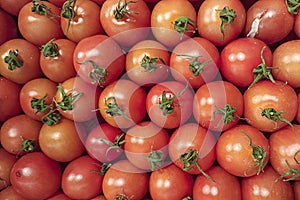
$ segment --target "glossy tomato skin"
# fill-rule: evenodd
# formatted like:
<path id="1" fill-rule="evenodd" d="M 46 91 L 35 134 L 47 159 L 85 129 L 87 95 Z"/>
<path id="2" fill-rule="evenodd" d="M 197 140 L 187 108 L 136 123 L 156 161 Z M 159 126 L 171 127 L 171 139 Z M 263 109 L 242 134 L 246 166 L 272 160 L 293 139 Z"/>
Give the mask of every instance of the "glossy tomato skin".
<path id="1" fill-rule="evenodd" d="M 194 88 L 198 88 L 205 83 L 207 83 L 215 79 L 219 71 L 220 65 L 220 54 L 218 50 L 215 45 L 208 40 L 204 38 L 198 37 L 194 37 L 183 41 L 176 45 L 173 50 L 171 55 L 170 62 L 171 73 L 174 79 L 178 81 L 183 82 L 189 81 L 190 85 Z M 199 64 L 204 66 L 201 70 L 197 68 Z M 193 64 L 195 58 L 198 64 Z M 190 68 L 192 64 L 192 69 Z"/>
<path id="2" fill-rule="evenodd" d="M 157 2 L 154 7 L 151 14 L 151 22 L 152 32 L 155 38 L 160 42 L 166 46 L 173 47 L 181 41 L 188 38 L 192 37 L 195 33 L 196 27 L 197 14 L 195 9 L 191 3 L 187 0 L 179 0 L 175 1 L 169 0 L 165 0 Z M 174 23 L 181 17 L 186 17 L 190 19 L 192 24 L 188 24 L 186 28 L 188 31 L 181 33 L 174 28 Z"/>
<path id="3" fill-rule="evenodd" d="M 54 194 L 54 195 L 47 199 L 48 200 L 71 200 L 71 198 L 69 198 L 65 193 L 64 195 L 63 191 L 59 191 Z"/>
<path id="4" fill-rule="evenodd" d="M 102 192 L 102 187 L 103 175 L 96 173 L 101 170 L 100 163 L 87 155 L 82 155 L 84 156 L 79 157 L 68 163 L 68 164 L 63 172 L 62 177 L 62 182 L 61 186 L 63 191 L 69 198 L 74 199 L 90 199 L 98 195 Z"/>
<path id="5" fill-rule="evenodd" d="M 274 68 L 272 71 L 274 78 L 283 82 L 286 82 L 294 88 L 299 88 L 300 86 L 300 79 L 299 81 L 300 71 L 299 67 L 300 61 L 296 59 L 300 56 L 298 49 L 300 48 L 300 40 L 292 40 L 282 44 L 275 49 L 273 56 L 273 64 Z"/>
<path id="6" fill-rule="evenodd" d="M 232 83 L 237 86 L 241 87 L 245 87 L 249 86 L 254 81 L 254 77 L 253 70 L 255 68 L 263 62 L 261 58 L 261 52 L 263 51 L 262 55 L 264 60 L 267 67 L 272 67 L 272 52 L 269 46 L 261 40 L 254 38 L 249 38 L 243 37 L 235 40 L 226 45 L 223 49 L 221 53 L 221 72 L 224 78 Z"/>
<path id="7" fill-rule="evenodd" d="M 235 176 L 244 177 L 249 177 L 261 173 L 263 173 L 263 169 L 267 164 L 269 160 L 269 146 L 268 139 L 257 129 L 251 126 L 243 124 L 239 124 L 221 134 L 216 146 L 216 150 L 217 160 L 221 167 L 231 174 Z M 248 136 L 252 139 L 252 144 L 256 146 L 260 146 L 262 150 L 266 153 L 265 158 L 259 164 L 261 165 L 261 169 L 259 168 L 252 155 L 253 153 L 253 147 L 250 146 L 250 140 Z"/>
<path id="8" fill-rule="evenodd" d="M 11 185 L 10 180 L 10 172 L 13 166 L 17 160 L 17 157 L 14 155 L 10 153 L 3 148 L 0 148 L 0 154 L 1 158 L 0 163 L 0 175 L 1 179 L 0 186 L 0 191 L 10 186 Z"/>
<path id="9" fill-rule="evenodd" d="M 40 53 L 38 47 L 26 40 L 21 38 L 16 38 L 7 41 L 0 46 L 0 74 L 5 77 L 19 84 L 24 84 L 30 80 L 37 78 L 42 76 L 42 72 L 39 63 L 39 57 Z M 9 50 L 16 51 L 17 49 L 17 58 L 23 62 L 20 67 L 16 67 L 12 70 L 9 69 L 9 65 L 5 61 L 5 57 L 9 55 Z"/>
<path id="10" fill-rule="evenodd" d="M 17 193 L 13 187 L 12 186 L 8 186 L 8 187 L 4 189 L 1 191 L 0 192 L 0 198 L 3 200 L 30 200 L 24 197 L 20 195 L 22 194 Z"/>
<path id="11" fill-rule="evenodd" d="M 296 116 L 296 120 L 299 124 L 300 122 L 300 93 L 298 93 L 298 108 Z"/>
<path id="12" fill-rule="evenodd" d="M 241 193 L 240 184 L 238 178 L 234 176 L 226 171 L 221 167 L 216 165 L 207 170 L 206 172 L 215 182 L 212 181 L 207 179 L 204 175 L 198 175 L 195 180 L 195 182 L 193 186 L 193 199 L 196 200 L 206 199 L 209 200 L 224 200 L 222 199 L 240 200 L 241 198 Z"/>
<path id="13" fill-rule="evenodd" d="M 102 8 L 100 14 L 100 21 L 107 35 L 111 37 L 118 42 L 118 44 L 126 46 L 131 46 L 145 39 L 150 31 L 150 10 L 147 5 L 143 0 L 130 1 L 118 0 L 107 0 L 102 4 Z M 119 17 L 115 17 L 115 12 L 118 8 L 119 5 L 119 9 L 125 6 L 125 8 L 131 12 L 125 12 L 123 17 L 121 13 Z M 126 7 L 125 3 L 127 3 Z M 122 13 L 122 11 L 119 12 Z"/>
<path id="14" fill-rule="evenodd" d="M 2 25 L 0 28 L 0 45 L 9 40 L 15 38 L 17 38 L 18 34 L 18 31 L 16 22 L 14 18 L 9 14 L 5 11 L 1 9 L 0 10 L 0 24 Z"/>
<path id="15" fill-rule="evenodd" d="M 151 88 L 147 95 L 146 103 L 146 107 L 148 115 L 153 122 L 157 125 L 164 128 L 169 129 L 176 128 L 185 123 L 190 117 L 192 113 L 192 109 L 191 105 L 193 100 L 193 91 L 188 87 L 182 83 L 175 81 L 163 81 L 165 82 L 158 83 Z M 164 109 L 159 107 L 165 104 L 163 98 L 166 98 L 166 102 L 171 100 L 170 104 L 172 108 L 173 112 L 164 114 Z"/>
<path id="16" fill-rule="evenodd" d="M 289 125 L 286 123 L 281 121 L 277 121 L 277 122 L 267 118 L 266 116 L 262 116 L 263 109 L 274 108 L 278 112 L 282 112 L 281 117 L 287 119 L 285 120 L 291 121 L 295 118 L 298 106 L 297 101 L 297 96 L 293 88 L 289 85 L 277 80 L 275 84 L 268 80 L 264 80 L 257 83 L 249 89 L 244 93 L 244 116 L 247 122 L 251 125 L 257 128 L 262 131 L 266 132 L 270 132 L 278 130 L 283 127 Z"/>
<path id="17" fill-rule="evenodd" d="M 0 108 L 0 121 L 2 122 L 8 119 L 21 113 L 22 111 L 21 104 L 20 106 L 19 96 L 22 86 L 10 80 L 3 77 L 0 77 L 0 104 L 2 105 Z"/>
<path id="18" fill-rule="evenodd" d="M 293 187 L 295 200 L 299 200 L 300 198 L 300 182 L 299 181 L 295 181 Z"/>
<path id="19" fill-rule="evenodd" d="M 200 174 L 201 172 L 198 167 L 200 167 L 204 172 L 212 166 L 214 162 L 216 157 L 216 153 L 215 149 L 216 139 L 212 132 L 202 127 L 195 123 L 186 123 L 178 128 L 172 133 L 168 147 L 170 157 L 173 163 L 180 168 L 187 172 L 191 174 Z M 189 151 L 194 151 L 197 155 L 198 158 L 189 158 L 195 160 L 195 163 L 189 163 L 192 165 L 186 169 L 184 162 L 180 158 Z"/>
<path id="20" fill-rule="evenodd" d="M 284 38 L 292 31 L 294 22 L 294 18 L 292 14 L 288 12 L 285 1 L 283 0 L 276 1 L 268 0 L 261 0 L 255 2 L 247 11 L 247 18 L 244 30 L 244 36 L 248 35 L 250 37 L 254 37 L 259 39 L 263 41 L 267 44 L 272 44 L 278 42 Z M 258 23 L 257 28 L 250 32 L 254 23 Z"/>
<path id="21" fill-rule="evenodd" d="M 2 0 L 0 3 L 0 7 L 8 13 L 13 16 L 18 16 L 20 10 L 23 6 L 31 1 L 32 0 Z"/>
<path id="22" fill-rule="evenodd" d="M 60 185 L 61 181 L 61 168 L 59 163 L 49 158 L 44 154 L 40 152 L 35 152 L 25 155 L 18 159 L 18 160 L 13 167 L 11 171 L 10 177 L 11 183 L 14 189 L 25 198 L 38 200 L 41 199 L 45 199 L 53 195 L 58 189 Z"/>
<path id="23" fill-rule="evenodd" d="M 155 200 L 179 199 L 183 199 L 184 198 L 192 195 L 192 190 L 194 181 L 192 175 L 183 171 L 175 165 L 173 164 L 169 164 L 171 165 L 166 166 L 151 173 L 149 183 L 149 191 L 152 199 Z"/>
<path id="24" fill-rule="evenodd" d="M 141 199 L 145 196 L 148 190 L 149 182 L 149 177 L 148 173 L 138 168 L 133 165 L 127 160 L 120 160 L 113 164 L 107 171 L 104 177 L 102 185 L 103 193 L 107 200 L 113 200 L 117 197 L 121 197 L 130 198 L 137 199 L 135 200 Z"/>
<path id="25" fill-rule="evenodd" d="M 297 37 L 300 38 L 300 15 L 298 11 L 298 14 L 295 16 L 295 20 L 293 30 Z"/>
<path id="26" fill-rule="evenodd" d="M 242 199 L 245 200 L 265 200 L 263 199 L 281 200 L 294 199 L 292 186 L 291 186 L 289 182 L 285 182 L 281 180 L 279 181 L 275 181 L 278 177 L 278 175 L 275 171 L 271 166 L 266 166 L 264 172 L 257 176 L 247 177 L 249 178 L 243 178 L 241 183 L 242 189 Z"/>
<path id="27" fill-rule="evenodd" d="M 209 0 L 203 2 L 200 7 L 198 11 L 197 18 L 197 28 L 199 35 L 209 40 L 217 46 L 223 46 L 227 44 L 239 36 L 239 35 L 243 30 L 246 20 L 246 11 L 244 5 L 238 0 Z M 220 29 L 222 21 L 220 17 L 220 13 L 224 7 L 227 7 L 234 10 L 236 16 L 228 27 L 228 22 L 225 22 L 224 29 L 224 36 Z"/>
<path id="28" fill-rule="evenodd" d="M 197 122 L 202 126 L 206 128 L 214 131 L 221 132 L 227 130 L 233 126 L 238 123 L 239 119 L 243 114 L 243 98 L 242 94 L 236 86 L 231 83 L 227 81 L 214 81 L 203 85 L 197 89 L 193 102 L 193 115 Z M 226 108 L 226 106 L 230 106 L 230 109 L 226 109 L 231 117 L 228 117 L 228 119 L 223 119 L 224 114 L 223 114 L 217 110 Z M 232 114 L 231 108 L 236 110 Z"/>
<path id="29" fill-rule="evenodd" d="M 85 81 L 96 85 L 105 86 L 111 83 L 121 76 L 125 68 L 125 57 L 123 52 L 119 45 L 111 38 L 106 35 L 97 35 L 87 37 L 81 40 L 76 46 L 73 56 L 73 63 L 76 71 L 79 76 Z M 95 64 L 98 71 L 99 68 L 106 69 L 106 78 L 101 78 L 104 76 L 104 72 L 99 74 L 100 80 L 95 78 L 96 75 L 97 74 L 92 72 L 95 71 L 95 65 L 93 68 L 93 64 Z M 95 79 L 91 79 L 91 74 L 93 78 Z M 89 62 L 92 61 L 93 63 Z"/>

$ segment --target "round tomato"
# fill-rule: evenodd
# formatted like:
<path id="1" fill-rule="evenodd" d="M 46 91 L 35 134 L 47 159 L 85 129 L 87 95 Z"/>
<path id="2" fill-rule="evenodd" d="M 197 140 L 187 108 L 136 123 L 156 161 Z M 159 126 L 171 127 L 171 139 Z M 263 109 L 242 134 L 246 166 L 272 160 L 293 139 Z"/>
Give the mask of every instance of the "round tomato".
<path id="1" fill-rule="evenodd" d="M 0 5 L 0 7 L 8 13 L 12 15 L 13 16 L 18 16 L 20 9 L 26 4 L 32 1 L 33 0 L 1 0 Z"/>
<path id="2" fill-rule="evenodd" d="M 0 28 L 0 45 L 9 40 L 15 38 L 17 38 L 18 34 L 18 31 L 16 22 L 14 18 L 6 12 L 4 10 L 0 9 L 0 24 L 4 27 Z M 1 4 L 0 6 L 1 8 Z"/>
<path id="3" fill-rule="evenodd" d="M 298 93 L 298 107 L 296 116 L 296 120 L 299 124 L 300 122 L 300 93 Z M 1 121 L 1 120 L 0 119 L 0 121 Z"/>
<path id="4" fill-rule="evenodd" d="M 293 185 L 294 194 L 295 200 L 299 200 L 300 198 L 300 181 L 295 181 Z"/>
<path id="5" fill-rule="evenodd" d="M 24 197 L 20 194 L 16 192 L 14 188 L 11 186 L 8 187 L 4 189 L 5 190 L 0 191 L 0 199 L 5 200 L 28 200 L 28 199 Z"/>
<path id="6" fill-rule="evenodd" d="M 0 165 L 0 191 L 10 186 L 11 185 L 10 180 L 10 172 L 13 166 L 17 160 L 17 157 L 14 155 L 10 153 L 3 148 L 0 148 L 0 158 L 1 156 Z"/>
<path id="7" fill-rule="evenodd" d="M 298 13 L 295 17 L 294 27 L 293 28 L 294 32 L 299 39 L 300 37 L 300 16 L 299 11 Z"/>
<path id="8" fill-rule="evenodd" d="M 61 191 L 59 191 L 55 193 L 56 194 L 47 199 L 48 200 L 73 200 L 70 198 L 65 194 Z"/>

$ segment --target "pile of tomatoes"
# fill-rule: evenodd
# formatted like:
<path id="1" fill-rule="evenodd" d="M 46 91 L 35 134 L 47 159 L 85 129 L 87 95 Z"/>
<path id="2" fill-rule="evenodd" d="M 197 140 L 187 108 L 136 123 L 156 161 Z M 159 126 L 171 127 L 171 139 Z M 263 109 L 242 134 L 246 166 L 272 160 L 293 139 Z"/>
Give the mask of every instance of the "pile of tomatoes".
<path id="1" fill-rule="evenodd" d="M 300 4 L 297 0 L 108 0 L 0 0 L 0 200 L 62 200 L 66 199 L 93 200 L 140 200 L 145 199 L 162 200 L 166 199 L 185 200 L 211 199 L 226 200 L 255 200 L 259 199 L 288 200 L 300 200 L 300 16 L 298 12 Z"/>

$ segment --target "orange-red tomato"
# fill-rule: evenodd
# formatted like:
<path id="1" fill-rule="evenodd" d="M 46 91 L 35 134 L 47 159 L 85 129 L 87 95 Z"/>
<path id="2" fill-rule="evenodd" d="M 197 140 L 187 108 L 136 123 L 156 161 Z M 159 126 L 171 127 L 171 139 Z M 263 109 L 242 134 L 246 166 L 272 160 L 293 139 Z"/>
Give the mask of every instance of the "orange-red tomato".
<path id="1" fill-rule="evenodd" d="M 1 23 L 0 32 L 0 45 L 9 40 L 15 38 L 17 38 L 18 34 L 17 24 L 14 18 L 6 12 L 4 10 L 0 9 L 0 25 Z"/>

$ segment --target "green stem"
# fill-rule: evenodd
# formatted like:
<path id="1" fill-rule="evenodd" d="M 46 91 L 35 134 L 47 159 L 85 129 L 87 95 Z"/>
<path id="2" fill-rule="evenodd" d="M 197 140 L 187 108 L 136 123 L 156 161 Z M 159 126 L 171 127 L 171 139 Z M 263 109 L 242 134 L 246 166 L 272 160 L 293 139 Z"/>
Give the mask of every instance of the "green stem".
<path id="1" fill-rule="evenodd" d="M 151 171 L 154 171 L 162 166 L 164 158 L 164 155 L 163 151 L 157 150 L 155 151 L 151 151 L 149 155 L 147 157 L 148 162 L 150 163 L 150 167 Z"/>
<path id="2" fill-rule="evenodd" d="M 102 138 L 99 140 L 110 146 L 106 151 L 106 155 L 108 155 L 109 152 L 113 149 L 117 151 L 118 152 L 120 152 L 121 148 L 121 147 L 125 142 L 125 133 L 122 132 L 120 133 L 115 137 L 114 142 L 112 142 L 106 139 Z"/>
<path id="3" fill-rule="evenodd" d="M 65 92 L 61 84 L 57 86 L 58 91 L 60 92 L 62 96 L 62 100 L 61 101 L 56 103 L 56 106 L 60 108 L 64 111 L 69 110 L 73 110 L 73 105 L 82 95 L 83 97 L 83 93 L 79 93 L 74 91 L 72 91 L 67 94 Z"/>
<path id="4" fill-rule="evenodd" d="M 32 98 L 31 101 L 31 108 L 37 111 L 36 112 L 36 113 L 40 112 L 44 112 L 48 110 L 49 108 L 49 107 L 46 103 L 45 97 L 46 99 L 47 95 L 47 93 L 45 96 L 39 99 L 37 98 Z"/>
<path id="5" fill-rule="evenodd" d="M 234 21 L 236 17 L 237 16 L 235 11 L 232 9 L 231 9 L 227 6 L 226 6 L 220 11 L 219 16 L 221 20 L 221 24 L 220 29 L 223 36 L 223 40 L 224 40 L 225 30 L 225 24 L 227 24 L 227 28 L 228 30 L 232 22 L 234 22 Z"/>
<path id="6" fill-rule="evenodd" d="M 274 121 L 275 122 L 281 121 L 282 122 L 286 123 L 292 127 L 293 129 L 293 126 L 291 122 L 281 116 L 281 114 L 284 114 L 284 112 L 279 112 L 277 111 L 273 108 L 266 108 L 262 111 L 261 116 L 267 117 L 266 118 Z"/>
<path id="7" fill-rule="evenodd" d="M 62 17 L 68 19 L 68 25 L 67 23 L 66 33 L 68 32 L 71 22 L 76 16 L 75 8 L 76 0 L 69 0 L 65 1 L 65 2 L 62 7 L 61 14 Z"/>
<path id="8" fill-rule="evenodd" d="M 90 63 L 93 67 L 93 68 L 89 74 L 89 78 L 90 78 L 92 82 L 90 83 L 95 84 L 99 84 L 101 85 L 105 83 L 107 76 L 107 70 L 104 68 L 98 66 L 94 61 L 90 60 L 86 60 L 82 63 L 78 63 L 81 64 L 85 64 L 83 65 Z"/>
<path id="9" fill-rule="evenodd" d="M 124 2 L 122 6 L 121 5 L 122 0 L 119 0 L 116 8 L 113 12 L 115 19 L 120 20 L 124 19 L 126 16 L 128 19 L 128 20 L 133 22 L 136 20 L 133 20 L 130 16 L 130 14 L 140 14 L 137 12 L 133 11 L 129 9 L 128 10 L 128 5 L 134 3 L 136 3 L 136 1 L 129 1 L 127 2 L 126 0 L 122 1 Z"/>
<path id="10" fill-rule="evenodd" d="M 194 76 L 200 76 L 198 75 L 204 71 L 204 67 L 210 63 L 212 61 L 210 60 L 209 60 L 203 63 L 199 62 L 199 60 L 198 60 L 200 56 L 192 56 L 183 54 L 179 54 L 176 56 L 180 56 L 185 57 L 190 60 L 191 60 L 190 64 L 189 65 L 189 70 L 191 70 Z"/>
<path id="11" fill-rule="evenodd" d="M 133 120 L 127 116 L 122 110 L 117 103 L 115 97 L 107 97 L 109 98 L 105 98 L 105 103 L 106 107 L 105 109 L 106 113 L 112 117 L 121 116 L 122 116 L 130 120 Z"/>
<path id="12" fill-rule="evenodd" d="M 49 126 L 55 125 L 56 124 L 60 121 L 61 117 L 60 112 L 55 109 L 51 109 L 47 114 L 43 116 L 41 120 L 42 120 L 43 123 L 48 125 Z"/>
<path id="13" fill-rule="evenodd" d="M 290 170 L 284 173 L 279 177 L 275 180 L 277 181 L 282 179 L 288 176 L 292 176 L 291 175 L 293 176 L 287 179 L 284 179 L 284 181 L 292 181 L 299 177 L 300 177 L 300 168 L 293 169 L 290 165 L 286 159 L 285 161 L 289 169 Z M 296 157 L 300 151 L 299 149 L 294 155 L 294 161 L 295 161 L 298 166 L 300 163 L 297 159 Z"/>
<path id="14" fill-rule="evenodd" d="M 90 170 L 91 172 L 104 176 L 109 168 L 110 168 L 112 164 L 110 163 L 104 163 L 100 164 L 97 164 L 97 166 L 101 169 L 99 170 Z"/>
<path id="15" fill-rule="evenodd" d="M 57 20 L 58 18 L 58 17 L 54 15 L 51 11 L 51 9 L 46 6 L 43 2 L 43 1 L 38 0 L 34 0 L 32 1 L 33 5 L 31 9 L 31 11 L 37 14 L 42 15 L 43 15 L 50 18 L 50 19 L 54 19 Z"/>
<path id="16" fill-rule="evenodd" d="M 18 49 L 14 50 L 9 50 L 9 55 L 4 57 L 4 62 L 8 64 L 8 69 L 12 71 L 13 70 L 17 68 L 21 68 L 23 65 L 23 61 L 18 57 L 19 51 L 18 53 Z"/>
<path id="17" fill-rule="evenodd" d="M 234 122 L 235 118 L 234 120 L 236 109 L 229 104 L 227 104 L 222 108 L 216 109 L 213 113 L 213 117 L 214 119 L 216 114 L 221 114 L 222 116 L 222 117 L 219 121 L 217 125 L 218 128 L 222 122 L 226 125 L 230 123 L 228 122 Z"/>
<path id="18" fill-rule="evenodd" d="M 156 63 L 159 61 L 165 65 L 165 63 L 163 59 L 159 57 L 150 58 L 150 57 L 145 54 L 143 58 L 141 64 L 141 68 L 142 66 L 145 70 L 145 72 L 153 72 L 160 66 Z"/>
<path id="19" fill-rule="evenodd" d="M 191 19 L 187 17 L 183 16 L 175 20 L 174 24 L 173 22 L 174 28 L 181 36 L 181 40 L 182 38 L 183 37 L 185 33 L 190 32 L 195 32 L 195 22 Z M 194 28 L 190 29 L 188 27 L 189 25 L 193 27 Z"/>
<path id="20" fill-rule="evenodd" d="M 294 15 L 298 14 L 298 11 L 300 7 L 300 3 L 299 0 L 286 0 L 286 3 L 288 10 L 291 14 L 296 14 Z"/>
<path id="21" fill-rule="evenodd" d="M 41 46 L 41 51 L 44 57 L 57 57 L 59 53 L 58 45 L 52 41 L 56 40 L 54 39 L 51 40 L 44 45 Z"/>

